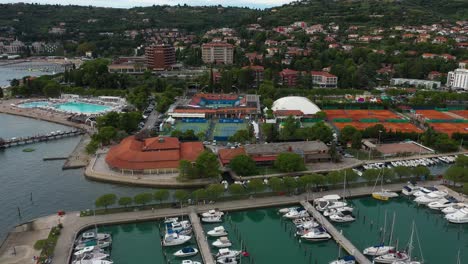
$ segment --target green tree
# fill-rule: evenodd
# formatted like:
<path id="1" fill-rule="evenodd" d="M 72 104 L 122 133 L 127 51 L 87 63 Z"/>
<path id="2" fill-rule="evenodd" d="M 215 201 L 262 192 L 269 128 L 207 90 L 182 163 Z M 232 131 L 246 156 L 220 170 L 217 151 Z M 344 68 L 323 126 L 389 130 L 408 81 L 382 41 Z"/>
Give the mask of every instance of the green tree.
<path id="1" fill-rule="evenodd" d="M 209 151 L 204 151 L 204 152 L 200 154 L 196 161 L 195 166 L 197 170 L 197 174 L 199 178 L 215 178 L 219 176 L 220 174 L 220 165 L 217 156 L 213 153 Z"/>
<path id="2" fill-rule="evenodd" d="M 273 177 L 269 179 L 269 185 L 272 190 L 276 192 L 284 191 L 286 188 L 286 187 L 283 180 L 277 177 Z"/>
<path id="3" fill-rule="evenodd" d="M 282 153 L 277 156 L 277 158 L 274 163 L 275 168 L 283 172 L 290 172 L 301 171 L 306 170 L 306 167 L 305 167 L 303 158 L 298 154 L 294 153 Z"/>
<path id="4" fill-rule="evenodd" d="M 357 181 L 357 180 L 359 177 L 359 176 L 354 170 L 350 169 L 346 169 L 345 171 L 344 169 L 346 176 L 346 183 L 351 183 Z"/>
<path id="5" fill-rule="evenodd" d="M 346 125 L 340 132 L 340 141 L 344 144 L 346 144 L 352 140 L 354 134 L 359 131 L 355 127 L 348 125 Z"/>
<path id="6" fill-rule="evenodd" d="M 107 126 L 100 128 L 98 134 L 97 133 L 97 138 L 99 139 L 102 144 L 107 145 L 116 138 L 117 132 L 115 128 L 110 126 Z"/>
<path id="7" fill-rule="evenodd" d="M 121 206 L 124 206 L 126 208 L 133 203 L 133 201 L 132 197 L 122 197 L 118 200 L 118 204 Z"/>
<path id="8" fill-rule="evenodd" d="M 248 130 L 244 129 L 236 131 L 230 138 L 229 136 L 229 141 L 232 142 L 237 142 L 244 143 L 248 141 L 250 141 L 251 137 Z"/>
<path id="9" fill-rule="evenodd" d="M 147 204 L 153 200 L 153 195 L 150 193 L 143 193 L 135 195 L 134 200 L 135 203 L 139 205 L 143 205 L 143 206 Z"/>
<path id="10" fill-rule="evenodd" d="M 295 190 L 298 186 L 298 183 L 294 177 L 284 177 L 284 179 L 283 179 L 285 187 L 288 193 L 290 193 Z"/>
<path id="11" fill-rule="evenodd" d="M 180 178 L 185 179 L 190 179 L 197 178 L 198 176 L 196 170 L 191 162 L 187 160 L 180 160 L 179 163 L 179 174 Z"/>
<path id="12" fill-rule="evenodd" d="M 159 189 L 161 190 L 157 190 L 154 194 L 154 199 L 158 201 L 159 201 L 160 204 L 163 201 L 168 199 L 169 197 L 169 191 L 165 189 Z"/>
<path id="13" fill-rule="evenodd" d="M 240 184 L 232 184 L 228 187 L 230 195 L 240 195 L 245 194 L 246 191 L 244 187 Z"/>
<path id="14" fill-rule="evenodd" d="M 187 191 L 183 190 L 176 190 L 174 193 L 174 198 L 182 204 L 184 201 L 188 199 L 189 195 L 189 193 Z"/>
<path id="15" fill-rule="evenodd" d="M 363 172 L 363 178 L 368 182 L 372 182 L 376 180 L 380 173 L 380 170 L 378 169 L 368 169 Z"/>
<path id="16" fill-rule="evenodd" d="M 310 174 L 309 174 L 301 176 L 298 180 L 298 187 L 300 187 L 307 191 L 310 190 L 310 189 L 313 184 L 313 176 Z"/>
<path id="17" fill-rule="evenodd" d="M 309 176 L 311 176 L 312 184 L 314 184 L 317 188 L 320 184 L 321 185 L 325 184 L 326 180 L 326 177 L 323 175 L 315 173 L 313 173 Z"/>
<path id="18" fill-rule="evenodd" d="M 427 178 L 430 174 L 430 170 L 426 167 L 424 166 L 418 166 L 412 169 L 412 174 L 416 177 L 418 178 L 425 177 Z"/>
<path id="19" fill-rule="evenodd" d="M 210 184 L 206 189 L 207 195 L 211 200 L 215 200 L 219 198 L 224 192 L 224 185 L 222 184 Z"/>
<path id="20" fill-rule="evenodd" d="M 95 204 L 96 207 L 104 207 L 106 211 L 108 207 L 109 206 L 113 205 L 116 203 L 117 197 L 115 194 L 105 194 L 96 199 Z"/>
<path id="21" fill-rule="evenodd" d="M 235 173 L 241 176 L 244 176 L 257 175 L 258 173 L 257 167 L 255 162 L 250 156 L 241 154 L 241 155 L 236 156 L 230 161 L 229 166 Z"/>
<path id="22" fill-rule="evenodd" d="M 326 112 L 322 111 L 318 111 L 320 112 L 315 113 L 315 117 L 317 118 L 326 119 L 327 117 L 327 116 Z"/>
<path id="23" fill-rule="evenodd" d="M 343 173 L 340 171 L 331 171 L 333 172 L 329 172 L 326 177 L 328 183 L 334 186 L 343 181 Z"/>
<path id="24" fill-rule="evenodd" d="M 296 130 L 298 129 L 298 125 L 297 121 L 294 117 L 290 116 L 289 115 L 281 124 L 282 128 L 280 129 L 280 133 L 279 135 L 281 140 L 290 140 L 295 138 Z"/>
<path id="25" fill-rule="evenodd" d="M 251 180 L 250 180 L 247 185 L 247 189 L 255 194 L 264 190 L 266 186 L 265 185 L 262 179 L 256 178 Z"/>
<path id="26" fill-rule="evenodd" d="M 50 81 L 47 85 L 43 87 L 42 91 L 44 95 L 45 96 L 51 98 L 55 98 L 60 96 L 61 92 L 60 85 L 58 84 L 54 81 Z"/>
<path id="27" fill-rule="evenodd" d="M 197 201 L 204 200 L 208 198 L 208 193 L 206 189 L 198 189 L 196 190 L 192 193 L 192 197 Z"/>
<path id="28" fill-rule="evenodd" d="M 458 166 L 452 166 L 448 168 L 444 174 L 444 178 L 452 182 L 456 185 L 457 183 L 464 182 L 468 182 L 468 172 L 464 167 Z"/>
<path id="29" fill-rule="evenodd" d="M 356 131 L 352 136 L 352 143 L 351 145 L 353 149 L 361 149 L 362 143 L 362 133 L 358 131 Z"/>
<path id="30" fill-rule="evenodd" d="M 395 171 L 396 176 L 398 176 L 400 180 L 404 177 L 408 177 L 411 176 L 411 169 L 405 166 L 397 166 L 393 168 L 394 173 Z"/>

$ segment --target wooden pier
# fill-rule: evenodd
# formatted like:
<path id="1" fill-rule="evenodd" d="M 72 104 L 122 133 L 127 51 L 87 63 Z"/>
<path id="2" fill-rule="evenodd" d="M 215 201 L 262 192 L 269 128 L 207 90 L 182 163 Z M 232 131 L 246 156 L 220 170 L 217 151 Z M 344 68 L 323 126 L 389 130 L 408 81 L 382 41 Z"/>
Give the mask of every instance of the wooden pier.
<path id="1" fill-rule="evenodd" d="M 210 247 L 208 243 L 207 238 L 203 230 L 203 228 L 201 224 L 200 219 L 196 212 L 195 207 L 191 208 L 191 212 L 189 214 L 190 221 L 197 241 L 199 249 L 199 251 L 202 257 L 203 261 L 204 264 L 216 264 L 216 262 L 211 252 Z"/>
<path id="2" fill-rule="evenodd" d="M 40 135 L 38 135 L 27 137 L 14 138 L 6 140 L 0 140 L 0 149 L 3 149 L 11 147 L 29 144 L 40 142 L 48 141 L 69 137 L 85 134 L 85 130 L 77 129 L 75 130 L 57 132 L 53 132 L 48 134 Z"/>
<path id="3" fill-rule="evenodd" d="M 357 262 L 361 264 L 371 264 L 371 261 L 358 249 L 339 231 L 320 213 L 307 201 L 304 200 L 300 202 L 303 207 L 315 218 L 317 222 L 325 228 L 339 245 L 346 250 L 349 254 L 354 256 Z"/>

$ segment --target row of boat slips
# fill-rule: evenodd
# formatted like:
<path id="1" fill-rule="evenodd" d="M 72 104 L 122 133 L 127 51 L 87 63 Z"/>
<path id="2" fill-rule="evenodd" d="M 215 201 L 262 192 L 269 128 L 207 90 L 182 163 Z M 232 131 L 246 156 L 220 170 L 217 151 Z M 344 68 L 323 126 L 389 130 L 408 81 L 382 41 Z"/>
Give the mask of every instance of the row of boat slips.
<path id="1" fill-rule="evenodd" d="M 429 208 L 434 210 L 438 210 L 445 214 L 444 218 L 451 223 L 459 224 L 468 223 L 468 203 L 463 203 L 451 196 L 445 191 L 441 191 L 434 187 L 423 187 L 410 183 L 402 188 L 402 193 L 408 196 L 414 196 L 414 201 L 420 205 L 425 205 Z"/>
<path id="2" fill-rule="evenodd" d="M 82 233 L 76 240 L 74 247 L 74 251 L 73 255 L 72 264 L 113 264 L 113 262 L 110 258 L 110 252 L 112 244 L 112 238 L 110 234 L 104 233 L 98 233 L 96 229 Z"/>
<path id="3" fill-rule="evenodd" d="M 387 162 L 381 162 L 366 164 L 361 167 L 365 170 L 372 169 L 392 168 L 399 166 L 409 167 L 426 166 L 430 166 L 438 164 L 450 164 L 455 162 L 457 156 L 453 155 L 444 156 L 431 158 L 421 158 L 408 160 L 404 160 Z M 362 171 L 355 169 L 355 172 L 362 176 Z"/>

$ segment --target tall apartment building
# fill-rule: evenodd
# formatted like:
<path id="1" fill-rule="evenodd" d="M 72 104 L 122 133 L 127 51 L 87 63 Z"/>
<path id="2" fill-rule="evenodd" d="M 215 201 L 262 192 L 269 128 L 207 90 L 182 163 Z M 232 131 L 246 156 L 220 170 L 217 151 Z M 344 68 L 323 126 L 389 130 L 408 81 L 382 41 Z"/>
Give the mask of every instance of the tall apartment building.
<path id="1" fill-rule="evenodd" d="M 449 72 L 448 71 L 447 82 L 447 86 L 454 89 L 459 89 L 468 90 L 468 69 L 456 69 L 456 70 Z"/>
<path id="2" fill-rule="evenodd" d="M 212 42 L 208 43 L 202 45 L 202 58 L 204 63 L 229 64 L 233 64 L 233 60 L 234 46 L 228 43 L 222 42 Z"/>
<path id="3" fill-rule="evenodd" d="M 148 69 L 153 70 L 165 70 L 170 69 L 172 65 L 176 63 L 175 49 L 169 45 L 164 44 L 162 45 L 156 45 L 150 46 L 145 49 L 145 56 L 146 62 Z"/>

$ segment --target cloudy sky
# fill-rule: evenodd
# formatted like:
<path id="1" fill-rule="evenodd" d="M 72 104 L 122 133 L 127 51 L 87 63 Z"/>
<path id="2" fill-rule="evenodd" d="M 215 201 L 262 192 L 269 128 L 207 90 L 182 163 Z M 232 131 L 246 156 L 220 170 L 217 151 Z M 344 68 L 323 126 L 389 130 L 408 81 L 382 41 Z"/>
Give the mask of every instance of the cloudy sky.
<path id="1" fill-rule="evenodd" d="M 183 4 L 194 5 L 216 5 L 220 4 L 224 6 L 246 6 L 256 8 L 263 8 L 277 6 L 294 1 L 292 0 L 0 0 L 0 3 L 8 3 L 23 2 L 30 3 L 53 4 L 59 4 L 66 5 L 70 4 L 79 5 L 88 5 L 110 7 L 116 7 L 127 8 L 137 6 L 164 5 L 166 4 L 171 5 Z"/>

